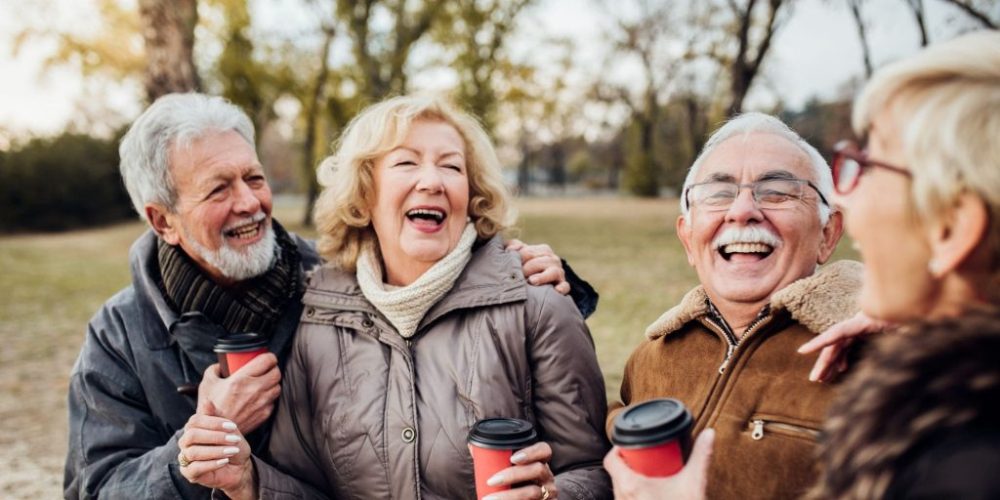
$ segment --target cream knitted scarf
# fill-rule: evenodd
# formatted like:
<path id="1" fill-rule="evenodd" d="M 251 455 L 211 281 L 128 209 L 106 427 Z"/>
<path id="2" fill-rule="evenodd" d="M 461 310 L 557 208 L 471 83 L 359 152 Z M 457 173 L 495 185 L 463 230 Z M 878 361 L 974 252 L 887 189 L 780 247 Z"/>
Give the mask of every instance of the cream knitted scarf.
<path id="1" fill-rule="evenodd" d="M 383 281 L 382 267 L 372 247 L 365 248 L 358 258 L 356 276 L 363 295 L 391 322 L 401 336 L 408 338 L 412 337 L 426 312 L 453 287 L 455 281 L 471 258 L 471 249 L 477 235 L 474 225 L 470 222 L 466 226 L 456 247 L 447 255 L 435 264 L 410 285 L 389 290 Z"/>

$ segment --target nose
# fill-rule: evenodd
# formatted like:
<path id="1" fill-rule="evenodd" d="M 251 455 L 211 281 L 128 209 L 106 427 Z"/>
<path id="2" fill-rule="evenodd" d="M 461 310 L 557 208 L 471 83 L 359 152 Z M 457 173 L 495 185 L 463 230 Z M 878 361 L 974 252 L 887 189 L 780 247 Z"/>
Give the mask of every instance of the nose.
<path id="1" fill-rule="evenodd" d="M 233 212 L 241 214 L 255 214 L 261 209 L 261 202 L 256 193 L 246 182 L 240 181 L 233 186 L 234 191 L 233 195 L 234 197 Z"/>
<path id="2" fill-rule="evenodd" d="M 759 222 L 763 220 L 763 214 L 753 197 L 753 193 L 751 187 L 741 187 L 739 192 L 726 213 L 726 222 L 746 223 L 754 221 Z"/>
<path id="3" fill-rule="evenodd" d="M 443 191 L 443 179 L 437 166 L 430 163 L 424 163 L 418 171 L 418 175 L 416 187 L 417 191 L 435 194 Z"/>

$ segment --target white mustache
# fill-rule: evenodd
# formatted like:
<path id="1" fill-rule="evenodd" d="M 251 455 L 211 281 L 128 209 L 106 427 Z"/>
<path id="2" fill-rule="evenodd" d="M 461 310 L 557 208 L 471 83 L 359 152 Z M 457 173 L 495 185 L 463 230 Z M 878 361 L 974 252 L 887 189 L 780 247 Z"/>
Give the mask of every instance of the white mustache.
<path id="1" fill-rule="evenodd" d="M 777 235 L 766 229 L 755 226 L 750 226 L 746 227 L 732 227 L 725 229 L 722 233 L 717 236 L 713 242 L 713 248 L 717 249 L 735 243 L 761 243 L 776 248 L 782 244 L 782 240 Z"/>

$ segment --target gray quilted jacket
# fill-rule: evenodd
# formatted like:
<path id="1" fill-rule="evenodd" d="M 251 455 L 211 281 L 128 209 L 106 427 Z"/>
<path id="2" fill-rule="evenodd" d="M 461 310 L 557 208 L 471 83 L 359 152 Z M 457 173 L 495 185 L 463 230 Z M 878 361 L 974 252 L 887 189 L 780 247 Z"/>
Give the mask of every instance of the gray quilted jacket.
<path id="1" fill-rule="evenodd" d="M 256 460 L 260 497 L 306 497 L 321 493 L 334 498 L 474 498 L 473 468 L 465 437 L 475 420 L 491 417 L 517 417 L 532 421 L 553 450 L 551 464 L 562 499 L 611 498 L 611 483 L 600 463 L 609 447 L 603 432 L 606 409 L 605 390 L 589 331 L 572 300 L 547 287 L 527 287 L 517 254 L 504 251 L 499 237 L 481 244 L 450 292 L 429 310 L 412 338 L 406 341 L 363 296 L 353 275 L 324 267 L 311 276 L 303 301 L 305 306 L 284 379 L 270 446 L 270 463 L 279 465 L 282 471 Z"/>

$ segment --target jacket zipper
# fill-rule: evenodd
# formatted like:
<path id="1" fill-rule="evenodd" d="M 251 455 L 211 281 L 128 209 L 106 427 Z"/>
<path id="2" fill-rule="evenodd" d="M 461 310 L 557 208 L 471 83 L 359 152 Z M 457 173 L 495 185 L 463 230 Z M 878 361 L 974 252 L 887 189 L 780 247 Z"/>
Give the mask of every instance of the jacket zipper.
<path id="1" fill-rule="evenodd" d="M 758 316 L 745 330 L 742 336 L 738 340 L 720 328 L 729 345 L 728 346 L 727 353 L 723 361 L 718 368 L 719 375 L 724 374 L 737 348 L 743 344 L 744 340 L 750 337 L 754 329 L 766 318 L 770 315 Z"/>
<path id="2" fill-rule="evenodd" d="M 819 439 L 820 431 L 806 426 L 773 420 L 759 418 L 753 419 L 749 422 L 751 429 L 751 438 L 756 441 L 762 440 L 767 432 L 771 432 L 799 438 L 809 438 L 813 440 Z"/>

